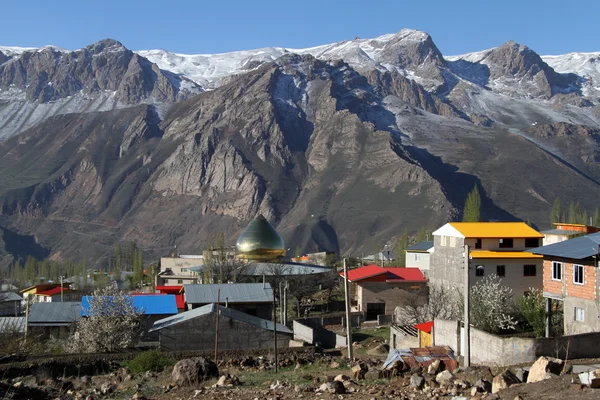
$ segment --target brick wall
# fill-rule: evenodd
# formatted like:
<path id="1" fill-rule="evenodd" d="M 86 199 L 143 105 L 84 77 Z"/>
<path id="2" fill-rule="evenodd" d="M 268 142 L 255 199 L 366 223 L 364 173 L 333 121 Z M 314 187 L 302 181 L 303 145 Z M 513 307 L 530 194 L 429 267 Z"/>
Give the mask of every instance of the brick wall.
<path id="1" fill-rule="evenodd" d="M 543 274 L 544 292 L 560 296 L 568 296 L 588 300 L 596 300 L 596 268 L 588 262 L 570 262 L 573 260 L 552 259 L 548 259 L 544 261 Z M 583 265 L 584 269 L 584 285 L 574 284 L 574 265 Z M 557 281 L 552 279 L 552 266 L 553 262 L 562 262 L 562 281 Z"/>

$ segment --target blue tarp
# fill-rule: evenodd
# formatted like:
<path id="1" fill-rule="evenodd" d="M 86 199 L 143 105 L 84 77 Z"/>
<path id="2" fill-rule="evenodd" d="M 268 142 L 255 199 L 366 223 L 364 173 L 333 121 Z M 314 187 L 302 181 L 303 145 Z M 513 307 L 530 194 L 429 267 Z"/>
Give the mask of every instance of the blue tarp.
<path id="1" fill-rule="evenodd" d="M 144 295 L 136 296 L 132 296 L 134 306 L 139 309 L 144 311 L 144 315 L 173 315 L 178 313 L 175 295 Z M 89 299 L 93 296 L 83 296 L 81 304 L 81 316 L 88 316 L 89 304 Z"/>

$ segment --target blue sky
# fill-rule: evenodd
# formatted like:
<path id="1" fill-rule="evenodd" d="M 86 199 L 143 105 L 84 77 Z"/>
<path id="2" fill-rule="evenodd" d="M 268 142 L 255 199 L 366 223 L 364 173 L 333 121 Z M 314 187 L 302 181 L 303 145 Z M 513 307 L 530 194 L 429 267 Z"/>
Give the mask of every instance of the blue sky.
<path id="1" fill-rule="evenodd" d="M 179 53 L 213 53 L 272 46 L 301 48 L 359 37 L 368 38 L 410 27 L 428 32 L 444 55 L 452 55 L 495 47 L 510 39 L 527 45 L 540 54 L 556 54 L 577 51 L 600 51 L 600 0 L 561 1 L 555 0 L 463 0 L 398 0 L 344 1 L 200 0 L 172 1 L 106 0 L 101 1 L 79 0 L 30 0 L 3 2 L 0 8 L 0 45 L 34 47 L 51 44 L 70 49 L 76 49 L 107 37 L 117 39 L 130 49 L 137 50 L 162 48 Z"/>

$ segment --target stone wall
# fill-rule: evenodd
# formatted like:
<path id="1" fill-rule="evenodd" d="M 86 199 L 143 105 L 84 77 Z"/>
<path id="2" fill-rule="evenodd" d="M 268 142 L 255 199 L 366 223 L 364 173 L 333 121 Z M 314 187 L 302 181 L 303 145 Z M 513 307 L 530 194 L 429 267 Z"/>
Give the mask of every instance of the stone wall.
<path id="1" fill-rule="evenodd" d="M 555 338 L 530 338 L 500 337 L 471 327 L 470 336 L 470 346 L 471 362 L 475 364 L 481 364 L 493 366 L 507 366 L 534 362 L 538 357 L 543 356 L 573 359 L 582 358 L 600 358 L 600 347 L 596 345 L 600 339 L 600 332 L 596 332 Z M 454 349 L 456 353 L 462 355 L 461 343 L 460 322 L 435 319 L 434 325 L 434 345 L 439 346 L 446 345 Z"/>
<path id="2" fill-rule="evenodd" d="M 464 239 L 460 238 L 454 238 L 454 246 L 442 246 L 442 236 L 434 235 L 434 251 L 430 257 L 430 262 L 429 279 L 432 285 L 440 285 L 446 287 L 456 287 L 462 292 L 464 276 L 463 270 L 464 262 L 463 251 L 464 253 Z"/>

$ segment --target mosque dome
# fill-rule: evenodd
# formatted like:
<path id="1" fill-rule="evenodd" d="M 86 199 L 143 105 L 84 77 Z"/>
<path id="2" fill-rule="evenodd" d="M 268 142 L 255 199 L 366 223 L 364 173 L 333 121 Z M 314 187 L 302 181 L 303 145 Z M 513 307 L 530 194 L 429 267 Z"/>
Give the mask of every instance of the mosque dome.
<path id="1" fill-rule="evenodd" d="M 285 255 L 284 241 L 281 237 L 268 221 L 260 213 L 248 226 L 242 234 L 238 238 L 236 244 L 236 253 L 239 258 L 255 261 L 266 261 L 275 260 Z"/>

